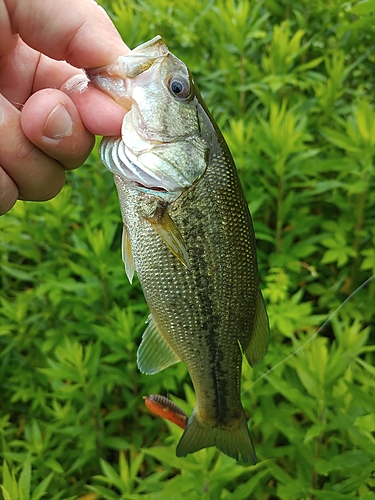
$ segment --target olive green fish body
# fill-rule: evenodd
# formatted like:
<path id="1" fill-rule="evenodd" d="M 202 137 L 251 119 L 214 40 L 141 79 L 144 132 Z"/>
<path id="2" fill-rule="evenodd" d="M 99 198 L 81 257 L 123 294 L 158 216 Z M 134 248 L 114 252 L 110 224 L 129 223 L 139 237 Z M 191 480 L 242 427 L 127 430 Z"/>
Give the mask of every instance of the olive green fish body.
<path id="1" fill-rule="evenodd" d="M 254 452 L 250 446 L 244 413 L 240 400 L 240 383 L 242 355 L 239 343 L 245 351 L 248 346 L 253 326 L 259 293 L 254 238 L 250 216 L 233 163 L 226 149 L 222 150 L 220 143 L 215 141 L 210 152 L 210 157 L 205 175 L 191 188 L 167 208 L 168 213 L 180 231 L 190 260 L 190 268 L 185 267 L 168 249 L 145 217 L 152 211 L 155 202 L 151 194 L 149 203 L 145 203 L 144 193 L 127 187 L 126 183 L 117 177 L 116 182 L 119 191 L 124 222 L 129 232 L 134 264 L 155 324 L 160 332 L 176 354 L 186 365 L 193 382 L 197 398 L 195 416 L 204 427 L 230 429 L 241 428 L 245 435 L 246 450 L 241 453 L 246 461 L 254 461 Z M 196 443 L 197 450 L 205 444 L 203 440 Z M 186 454 L 180 445 L 180 454 Z M 208 444 L 220 446 L 216 441 Z"/>
<path id="2" fill-rule="evenodd" d="M 180 360 L 186 364 L 196 392 L 196 407 L 177 448 L 177 456 L 183 456 L 208 446 L 215 446 L 237 460 L 240 455 L 245 462 L 256 463 L 256 457 L 240 399 L 240 383 L 243 351 L 252 366 L 263 357 L 268 345 L 268 321 L 259 287 L 254 234 L 250 215 L 233 160 L 223 138 L 203 104 L 194 83 L 191 79 L 191 96 L 184 109 L 193 109 L 189 133 L 181 139 L 190 149 L 189 164 L 201 165 L 204 157 L 204 168 L 193 167 L 185 186 L 168 190 L 162 188 L 162 179 L 157 189 L 130 181 L 113 168 L 124 224 L 124 260 L 129 278 L 136 269 L 151 315 L 138 352 L 138 364 L 142 372 L 154 373 Z M 102 147 L 102 157 L 111 163 L 113 142 L 105 141 Z M 182 185 L 185 181 L 169 177 L 165 184 L 175 182 Z M 181 156 L 180 164 L 187 160 Z"/>

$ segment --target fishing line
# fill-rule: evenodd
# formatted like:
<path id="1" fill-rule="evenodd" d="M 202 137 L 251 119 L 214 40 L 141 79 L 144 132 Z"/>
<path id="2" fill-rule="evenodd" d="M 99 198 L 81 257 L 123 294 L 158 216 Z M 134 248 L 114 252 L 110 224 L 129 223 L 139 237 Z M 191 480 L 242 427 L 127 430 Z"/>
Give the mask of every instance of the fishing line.
<path id="1" fill-rule="evenodd" d="M 314 334 L 293 352 L 286 357 L 264 373 L 260 376 L 252 383 L 251 387 L 244 390 L 241 394 L 242 395 L 270 373 L 275 370 L 284 363 L 299 352 L 303 350 L 309 343 L 313 341 L 347 303 L 353 299 L 356 294 L 364 288 L 372 281 L 375 279 L 375 274 L 374 274 L 355 289 L 336 309 L 325 321 Z"/>
<path id="2" fill-rule="evenodd" d="M 171 421 L 184 429 L 189 416 L 173 402 L 163 396 L 157 395 L 151 395 L 147 397 L 144 396 L 146 405 L 152 413 Z M 267 376 L 293 356 L 304 349 L 305 347 L 317 337 L 347 303 L 353 299 L 355 295 L 375 279 L 375 273 L 354 290 L 330 315 L 313 335 L 294 351 L 281 361 L 264 373 L 253 382 L 250 387 L 241 392 L 241 396 L 261 380 Z"/>

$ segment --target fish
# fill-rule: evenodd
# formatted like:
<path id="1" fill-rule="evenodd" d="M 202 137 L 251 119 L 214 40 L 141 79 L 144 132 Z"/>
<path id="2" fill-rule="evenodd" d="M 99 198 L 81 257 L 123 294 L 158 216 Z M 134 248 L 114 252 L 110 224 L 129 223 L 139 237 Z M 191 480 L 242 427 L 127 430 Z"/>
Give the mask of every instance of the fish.
<path id="1" fill-rule="evenodd" d="M 269 323 L 259 281 L 255 238 L 252 221 L 232 155 L 216 123 L 205 105 L 194 79 L 186 65 L 171 53 L 160 36 L 156 36 L 107 66 L 86 71 L 91 83 L 129 111 L 125 114 L 120 137 L 103 137 L 100 147 L 100 156 L 105 166 L 112 172 L 118 193 L 123 222 L 122 255 L 127 275 L 131 283 L 136 272 L 150 312 L 137 354 L 138 369 L 145 374 L 154 374 L 180 361 L 186 364 L 196 395 L 196 404 L 176 449 L 176 456 L 181 457 L 212 445 L 229 456 L 246 464 L 255 464 L 257 459 L 240 396 L 241 369 L 243 354 L 252 368 L 261 361 L 267 350 L 269 342 Z"/>

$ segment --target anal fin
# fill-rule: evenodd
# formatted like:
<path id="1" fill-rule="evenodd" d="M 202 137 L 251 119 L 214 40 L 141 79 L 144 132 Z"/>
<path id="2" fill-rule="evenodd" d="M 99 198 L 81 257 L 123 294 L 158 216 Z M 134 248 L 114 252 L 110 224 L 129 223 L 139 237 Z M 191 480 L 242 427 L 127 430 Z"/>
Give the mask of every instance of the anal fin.
<path id="1" fill-rule="evenodd" d="M 175 363 L 179 362 L 180 360 L 176 353 L 172 349 L 159 332 L 151 315 L 151 313 L 147 321 L 148 325 L 142 337 L 142 341 L 138 349 L 137 356 L 137 363 L 140 371 L 147 374 L 153 374 L 158 372 Z"/>

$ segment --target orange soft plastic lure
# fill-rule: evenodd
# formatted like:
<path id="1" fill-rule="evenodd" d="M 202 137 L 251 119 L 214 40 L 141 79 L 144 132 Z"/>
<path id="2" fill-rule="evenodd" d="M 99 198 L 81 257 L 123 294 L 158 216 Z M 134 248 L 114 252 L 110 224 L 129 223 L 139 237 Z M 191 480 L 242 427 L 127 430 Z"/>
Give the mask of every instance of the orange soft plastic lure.
<path id="1" fill-rule="evenodd" d="M 170 421 L 177 425 L 183 429 L 185 429 L 189 418 L 187 414 L 183 410 L 170 400 L 163 396 L 156 394 L 152 394 L 144 398 L 146 406 L 152 413 Z"/>

